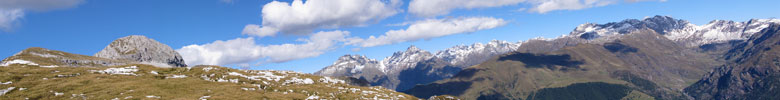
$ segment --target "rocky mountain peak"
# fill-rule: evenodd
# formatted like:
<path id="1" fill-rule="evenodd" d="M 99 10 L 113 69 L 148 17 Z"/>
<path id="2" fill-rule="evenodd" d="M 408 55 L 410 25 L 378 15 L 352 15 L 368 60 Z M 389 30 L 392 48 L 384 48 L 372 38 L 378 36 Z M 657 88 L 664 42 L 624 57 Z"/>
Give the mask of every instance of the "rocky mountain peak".
<path id="1" fill-rule="evenodd" d="M 155 40 L 139 35 L 133 35 L 124 37 L 115 40 L 107 46 L 102 50 L 93 56 L 104 58 L 114 59 L 121 60 L 128 60 L 141 62 L 141 63 L 154 65 L 160 67 L 185 67 L 187 66 L 182 58 L 180 54 L 167 45 L 161 43 Z"/>
<path id="2" fill-rule="evenodd" d="M 413 45 L 411 45 L 411 46 L 407 48 L 406 52 L 417 52 L 422 51 L 422 50 Z"/>
<path id="3" fill-rule="evenodd" d="M 386 67 L 384 71 L 400 71 L 400 70 L 408 68 L 413 67 L 418 63 L 416 62 L 427 60 L 433 57 L 433 54 L 427 51 L 422 50 L 413 45 L 409 47 L 408 47 L 406 51 L 402 52 L 395 52 L 393 55 L 382 60 L 382 64 L 386 66 L 383 67 Z"/>
<path id="4" fill-rule="evenodd" d="M 774 19 L 755 19 L 745 22 L 738 22 L 726 20 L 716 20 L 704 25 L 696 25 L 684 20 L 677 19 L 667 16 L 656 16 L 652 17 L 648 17 L 641 20 L 635 19 L 629 19 L 618 22 L 612 22 L 604 24 L 586 23 L 580 25 L 571 32 L 569 36 L 583 39 L 591 41 L 609 41 L 615 37 L 637 31 L 643 29 L 650 29 L 670 39 L 685 45 L 694 47 L 714 43 L 721 43 L 734 40 L 744 40 L 748 37 L 766 27 L 771 23 L 780 23 L 780 20 Z"/>
<path id="5" fill-rule="evenodd" d="M 341 56 L 334 64 L 338 63 L 349 62 L 365 63 L 370 62 L 376 62 L 376 60 L 374 59 L 370 59 L 365 56 L 361 55 L 343 55 L 345 56 Z"/>
<path id="6" fill-rule="evenodd" d="M 678 29 L 682 29 L 692 24 L 687 21 L 673 18 L 668 16 L 663 16 L 657 15 L 653 17 L 648 17 L 641 20 L 635 19 L 628 19 L 618 22 L 612 22 L 604 24 L 588 23 L 580 25 L 571 32 L 570 35 L 578 36 L 584 39 L 593 39 L 604 36 L 610 35 L 625 34 L 645 28 L 651 29 L 661 34 L 666 34 L 672 30 Z"/>

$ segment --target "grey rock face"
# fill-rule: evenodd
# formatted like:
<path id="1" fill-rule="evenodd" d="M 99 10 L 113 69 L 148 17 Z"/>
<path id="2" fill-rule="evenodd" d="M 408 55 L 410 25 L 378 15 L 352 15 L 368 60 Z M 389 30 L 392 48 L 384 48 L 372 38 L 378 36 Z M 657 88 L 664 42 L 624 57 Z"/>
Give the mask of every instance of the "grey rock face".
<path id="1" fill-rule="evenodd" d="M 93 56 L 112 59 L 137 61 L 145 64 L 149 64 L 154 65 L 160 67 L 185 67 L 187 66 L 184 61 L 180 54 L 167 45 L 161 43 L 152 39 L 148 38 L 144 36 L 136 35 L 131 36 L 123 37 L 113 41 L 112 43 L 107 46 L 102 50 Z"/>

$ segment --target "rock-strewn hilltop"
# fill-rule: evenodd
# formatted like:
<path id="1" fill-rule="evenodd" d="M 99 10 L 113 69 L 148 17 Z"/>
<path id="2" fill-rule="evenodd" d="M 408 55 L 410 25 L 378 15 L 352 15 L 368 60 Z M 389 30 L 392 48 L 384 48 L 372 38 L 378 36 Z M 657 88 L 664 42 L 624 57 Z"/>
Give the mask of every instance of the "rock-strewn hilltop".
<path id="1" fill-rule="evenodd" d="M 180 54 L 167 45 L 161 43 L 155 40 L 139 35 L 130 35 L 132 36 L 123 37 L 115 40 L 111 43 L 102 50 L 93 56 L 112 59 L 123 60 L 128 60 L 137 61 L 146 64 L 151 64 L 157 66 L 185 67 L 187 66 L 184 61 Z"/>

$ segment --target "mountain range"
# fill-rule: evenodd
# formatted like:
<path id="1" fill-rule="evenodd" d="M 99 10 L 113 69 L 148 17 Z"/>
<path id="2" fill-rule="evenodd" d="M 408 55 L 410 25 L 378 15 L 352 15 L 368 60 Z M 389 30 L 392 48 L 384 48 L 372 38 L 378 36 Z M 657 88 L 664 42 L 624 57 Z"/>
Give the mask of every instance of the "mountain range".
<path id="1" fill-rule="evenodd" d="M 462 69 L 482 62 L 496 55 L 502 54 L 516 50 L 522 43 L 518 42 L 515 43 L 503 41 L 493 40 L 486 44 L 478 43 L 467 45 L 460 45 L 433 53 L 422 50 L 412 45 L 405 51 L 394 52 L 392 56 L 387 57 L 380 61 L 357 55 L 345 55 L 339 58 L 334 64 L 314 73 L 315 75 L 332 76 L 337 77 L 344 76 L 358 78 L 368 80 L 373 86 L 381 86 L 392 89 L 403 90 L 410 88 L 417 84 L 422 84 L 445 78 L 451 77 Z"/>
<path id="2" fill-rule="evenodd" d="M 554 38 L 536 38 L 515 43 L 492 41 L 486 47 L 479 44 L 468 46 L 456 46 L 433 54 L 426 51 L 422 51 L 413 46 L 406 51 L 398 52 L 380 61 L 363 56 L 345 55 L 333 64 L 322 69 L 314 74 L 328 76 L 342 76 L 366 79 L 373 85 L 394 89 L 423 98 L 436 95 L 451 95 L 466 99 L 566 99 L 554 95 L 582 96 L 583 94 L 604 96 L 581 97 L 593 99 L 709 99 L 732 99 L 736 97 L 744 97 L 747 86 L 736 87 L 728 92 L 719 92 L 703 91 L 695 92 L 688 86 L 702 84 L 705 77 L 720 77 L 729 70 L 722 71 L 720 76 L 713 74 L 712 70 L 724 69 L 726 65 L 731 65 L 735 56 L 745 54 L 734 54 L 738 48 L 746 48 L 744 44 L 756 42 L 752 38 L 771 33 L 766 31 L 780 22 L 776 19 L 753 19 L 743 22 L 716 20 L 704 25 L 696 25 L 684 20 L 677 19 L 667 16 L 655 16 L 642 19 L 631 19 L 603 24 L 587 23 L 578 26 L 569 34 Z M 615 91 L 581 89 L 582 88 L 604 87 L 623 92 L 611 93 Z M 708 79 L 709 83 L 699 87 L 712 87 L 714 79 Z M 762 86 L 770 86 L 775 83 L 764 82 Z M 769 74 L 759 74 L 759 76 L 772 76 Z M 749 85 L 758 83 L 743 83 Z M 418 86 L 408 87 L 415 84 Z"/>

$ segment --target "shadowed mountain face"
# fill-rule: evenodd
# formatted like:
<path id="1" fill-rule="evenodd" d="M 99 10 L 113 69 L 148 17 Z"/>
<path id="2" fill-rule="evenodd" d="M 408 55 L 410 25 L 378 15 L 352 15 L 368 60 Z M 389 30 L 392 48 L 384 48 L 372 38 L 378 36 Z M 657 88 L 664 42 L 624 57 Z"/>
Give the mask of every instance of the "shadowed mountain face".
<path id="1" fill-rule="evenodd" d="M 626 96 L 631 92 L 631 88 L 624 85 L 604 83 L 602 82 L 590 82 L 586 83 L 576 83 L 565 87 L 553 88 L 545 88 L 533 93 L 527 97 L 527 100 L 563 100 L 575 98 L 585 100 L 618 100 Z"/>
<path id="2" fill-rule="evenodd" d="M 735 99 L 758 100 L 773 100 L 780 99 L 780 89 L 776 88 L 780 86 L 780 24 L 774 24 L 751 37 L 745 42 L 740 43 L 735 46 L 726 53 L 725 57 L 728 61 L 728 63 L 716 69 L 697 82 L 684 90 L 684 91 L 694 98 L 704 100 L 719 99 Z"/>
<path id="3" fill-rule="evenodd" d="M 557 68 L 551 68 L 556 66 L 560 66 L 564 67 L 561 69 L 577 68 L 584 62 L 578 61 L 574 61 L 572 60 L 570 55 L 544 55 L 528 53 L 517 53 L 515 54 L 500 56 L 497 61 L 504 61 L 508 60 L 517 61 L 521 62 L 527 65 L 527 67 L 542 68 L 547 67 L 545 68 L 555 69 Z"/>

